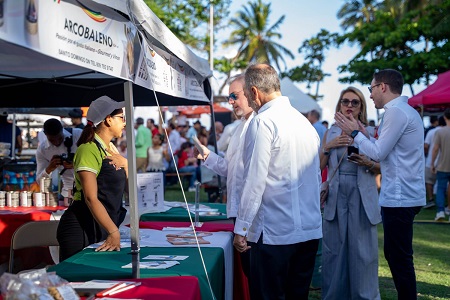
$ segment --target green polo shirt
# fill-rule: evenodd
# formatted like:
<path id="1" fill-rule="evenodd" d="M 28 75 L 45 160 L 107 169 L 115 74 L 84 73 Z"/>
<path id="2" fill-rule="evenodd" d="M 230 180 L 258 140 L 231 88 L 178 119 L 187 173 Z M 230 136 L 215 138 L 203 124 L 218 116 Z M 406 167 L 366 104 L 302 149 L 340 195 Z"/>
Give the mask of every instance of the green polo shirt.
<path id="1" fill-rule="evenodd" d="M 135 139 L 136 157 L 139 158 L 146 158 L 147 154 L 148 148 L 152 146 L 152 136 L 151 132 L 146 126 L 142 125 L 140 125 L 137 129 Z"/>
<path id="2" fill-rule="evenodd" d="M 102 166 L 102 162 L 106 155 L 103 151 L 99 151 L 96 142 L 90 142 L 81 145 L 78 147 L 74 157 L 74 161 L 75 181 L 76 191 L 73 197 L 74 200 L 81 200 L 81 192 L 82 188 L 80 178 L 78 172 L 81 171 L 88 171 L 98 175 Z M 96 133 L 95 136 L 95 140 L 100 144 L 103 149 L 107 149 L 104 142 Z"/>

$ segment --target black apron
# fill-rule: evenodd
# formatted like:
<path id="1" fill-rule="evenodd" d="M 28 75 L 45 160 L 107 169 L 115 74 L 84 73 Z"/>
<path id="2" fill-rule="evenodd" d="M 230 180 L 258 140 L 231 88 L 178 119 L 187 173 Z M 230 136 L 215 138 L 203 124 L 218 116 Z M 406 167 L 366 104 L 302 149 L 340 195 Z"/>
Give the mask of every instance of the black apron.
<path id="1" fill-rule="evenodd" d="M 57 233 L 57 237 L 60 244 L 60 259 L 61 261 L 80 251 L 88 245 L 102 241 L 106 239 L 108 234 L 97 222 L 94 218 L 85 201 L 83 191 L 81 191 L 81 200 L 73 201 L 61 218 Z M 126 174 L 124 169 L 116 170 L 114 166 L 110 164 L 110 159 L 103 159 L 101 168 L 97 178 L 98 198 L 105 208 L 112 221 L 118 226 L 123 222 L 126 214 L 126 210 L 122 205 L 122 197 L 125 190 L 126 182 Z M 100 152 L 107 154 L 97 141 L 94 140 Z"/>

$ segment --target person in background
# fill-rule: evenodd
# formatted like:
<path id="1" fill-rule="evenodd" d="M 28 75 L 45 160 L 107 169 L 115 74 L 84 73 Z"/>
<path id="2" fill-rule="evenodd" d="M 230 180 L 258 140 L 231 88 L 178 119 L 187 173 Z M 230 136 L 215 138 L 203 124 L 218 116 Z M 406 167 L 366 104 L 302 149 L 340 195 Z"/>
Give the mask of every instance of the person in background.
<path id="1" fill-rule="evenodd" d="M 122 139 L 119 143 L 118 147 L 119 155 L 120 153 L 123 157 L 127 158 L 127 144 L 126 140 L 124 140 Z"/>
<path id="2" fill-rule="evenodd" d="M 237 128 L 242 122 L 241 117 L 237 116 L 236 112 L 235 111 L 232 115 L 233 119 L 233 122 L 225 126 L 222 134 L 220 140 L 217 141 L 217 145 L 218 151 L 224 152 L 225 154 L 229 146 L 229 144 L 234 133 Z M 232 100 L 228 100 L 229 103 Z M 233 109 L 235 110 L 234 106 Z"/>
<path id="3" fill-rule="evenodd" d="M 167 150 L 162 145 L 164 141 L 164 135 L 158 134 L 152 137 L 152 147 L 148 147 L 148 155 L 147 172 L 166 172 L 166 167 L 164 164 L 164 159 L 169 160 L 172 158 L 169 155 Z"/>
<path id="4" fill-rule="evenodd" d="M 44 122 L 43 129 L 46 138 L 38 147 L 36 151 L 36 182 L 40 185 L 41 179 L 54 177 L 56 178 L 59 176 L 52 176 L 55 171 L 60 173 L 62 183 L 61 196 L 65 198 L 72 198 L 71 191 L 73 188 L 74 177 L 73 162 L 73 156 L 77 149 L 77 142 L 81 136 L 82 130 L 77 128 L 72 128 L 70 133 L 67 129 L 64 129 L 60 121 L 54 118 L 51 118 Z M 43 188 L 41 185 L 41 191 Z"/>
<path id="5" fill-rule="evenodd" d="M 223 123 L 219 121 L 216 121 L 215 124 L 215 128 L 216 140 L 220 140 L 222 134 L 224 129 Z"/>
<path id="6" fill-rule="evenodd" d="M 145 126 L 144 127 L 144 122 L 143 118 L 139 117 L 136 120 L 134 128 L 136 129 L 135 147 L 136 151 L 136 168 L 138 173 L 146 172 L 147 163 L 148 159 L 147 156 L 147 152 L 148 148 L 152 146 L 152 134 L 150 130 Z"/>
<path id="7" fill-rule="evenodd" d="M 322 141 L 324 134 L 326 130 L 325 128 L 320 121 L 320 113 L 316 110 L 312 110 L 308 112 L 307 117 L 307 118 L 311 123 L 316 130 L 318 134 L 321 141 Z"/>
<path id="8" fill-rule="evenodd" d="M 126 187 L 128 172 L 127 159 L 120 155 L 112 140 L 121 136 L 123 128 L 125 127 L 124 102 L 117 102 L 106 96 L 102 96 L 92 102 L 87 113 L 87 123 L 78 142 L 78 148 L 75 154 L 74 162 L 75 180 L 76 185 L 73 202 L 61 217 L 57 231 L 57 237 L 60 248 L 60 260 L 62 261 L 79 252 L 89 245 L 103 241 L 95 251 L 120 251 L 120 233 L 118 228 L 124 219 L 126 211 L 122 204 L 123 195 Z"/>
<path id="9" fill-rule="evenodd" d="M 448 185 L 450 182 L 450 108 L 447 108 L 444 112 L 444 118 L 446 126 L 442 127 L 435 132 L 433 141 L 434 145 L 432 150 L 431 167 L 431 172 L 436 174 L 437 185 L 436 202 L 437 214 L 435 220 L 440 220 L 445 218 L 445 211 L 449 214 L 450 212 L 445 205 L 446 194 L 448 190 Z"/>
<path id="10" fill-rule="evenodd" d="M 319 148 L 320 144 L 319 136 L 308 120 L 290 104 L 289 99 L 281 94 L 279 76 L 272 66 L 265 64 L 256 64 L 248 67 L 245 73 L 245 82 L 244 93 L 252 109 L 257 113 L 248 126 L 243 152 L 244 169 L 242 193 L 234 230 L 235 234 L 233 244 L 238 252 L 245 252 L 251 249 L 250 256 L 249 288 L 251 299 L 308 299 L 309 289 L 312 277 L 319 240 L 322 236 L 322 221 L 319 196 L 320 176 Z"/>
<path id="11" fill-rule="evenodd" d="M 404 83 L 402 73 L 392 69 L 385 69 L 374 73 L 369 91 L 377 109 L 384 108 L 385 112 L 378 128 L 378 139 L 369 138 L 363 125 L 351 116 L 347 119 L 340 111 L 335 114 L 335 122 L 346 134 L 354 139 L 355 146 L 368 157 L 375 161 L 380 162 L 382 173 L 382 179 L 379 201 L 384 232 L 384 255 L 389 265 L 398 295 L 398 299 L 417 299 L 416 279 L 413 258 L 413 224 L 415 216 L 426 203 L 424 159 L 424 130 L 422 120 L 418 112 L 407 103 L 408 98 L 401 95 Z"/>
<path id="12" fill-rule="evenodd" d="M 8 114 L 4 112 L 0 115 L 0 142 L 5 143 L 9 143 L 12 148 L 12 144 L 13 136 L 12 137 L 13 124 L 9 122 L 8 123 L 7 117 L 8 119 Z M 20 155 L 22 151 L 23 144 L 22 137 L 22 133 L 21 129 L 17 126 L 14 127 L 16 127 L 15 138 L 15 151 L 11 150 L 10 156 L 13 157 L 15 156 L 15 152 L 17 151 L 17 154 Z"/>
<path id="13" fill-rule="evenodd" d="M 326 129 L 330 128 L 329 127 L 329 125 L 328 121 L 324 120 L 323 122 L 322 120 L 322 124 L 325 128 Z"/>
<path id="14" fill-rule="evenodd" d="M 152 137 L 156 135 L 160 134 L 158 126 L 155 124 L 155 120 L 151 118 L 149 119 L 147 119 L 147 128 L 149 128 L 152 134 Z"/>
<path id="15" fill-rule="evenodd" d="M 376 120 L 369 120 L 369 126 L 374 127 L 376 126 L 375 121 Z"/>
<path id="16" fill-rule="evenodd" d="M 194 155 L 193 149 L 192 148 L 192 144 L 189 142 L 184 142 L 181 146 L 177 154 L 178 158 L 178 165 L 177 165 L 179 173 L 190 173 L 194 174 L 190 177 L 188 192 L 195 192 L 196 190 L 195 185 L 196 181 L 200 181 L 201 174 L 200 173 L 200 168 L 197 163 L 197 159 Z"/>
<path id="17" fill-rule="evenodd" d="M 208 131 L 205 126 L 201 126 L 199 132 L 197 136 L 200 142 L 204 145 L 208 145 L 208 140 L 210 135 L 209 135 Z"/>
<path id="18" fill-rule="evenodd" d="M 378 280 L 378 241 L 377 224 L 381 222 L 380 210 L 378 204 L 378 193 L 374 175 L 380 172 L 379 164 L 371 160 L 361 152 L 350 155 L 347 150 L 353 142 L 352 138 L 348 136 L 336 125 L 332 125 L 330 129 L 325 133 L 320 154 L 321 169 L 328 165 L 328 175 L 338 171 L 329 183 L 329 191 L 328 200 L 324 203 L 323 220 L 322 265 L 322 299 L 380 299 Z M 361 91 L 353 87 L 348 87 L 341 92 L 336 108 L 336 112 L 341 112 L 347 119 L 351 116 L 367 126 L 367 106 L 364 96 Z M 370 136 L 374 135 L 374 127 L 365 127 Z"/>
<path id="19" fill-rule="evenodd" d="M 200 132 L 202 125 L 200 121 L 198 120 L 195 122 L 194 122 L 193 126 L 189 127 L 188 131 L 187 132 L 185 138 L 186 136 L 187 141 L 188 141 L 192 144 L 194 143 L 193 139 L 192 139 L 194 135 L 198 135 Z"/>
<path id="20" fill-rule="evenodd" d="M 74 128 L 77 128 L 82 129 L 86 126 L 82 123 L 83 112 L 82 110 L 78 108 L 74 108 L 68 113 L 71 119 L 72 124 Z"/>
<path id="21" fill-rule="evenodd" d="M 424 142 L 425 165 L 425 180 L 426 186 L 427 204 L 426 206 L 434 206 L 434 186 L 436 182 L 436 173 L 431 172 L 431 166 L 432 154 L 434 143 L 433 145 L 434 136 L 437 130 L 442 126 L 446 126 L 446 124 L 443 115 L 438 120 L 439 127 L 431 128 L 426 134 Z M 444 213 L 439 214 L 439 210 L 436 216 L 435 221 L 442 219 L 445 217 Z M 439 160 L 439 156 L 437 156 L 436 160 Z"/>
<path id="22" fill-rule="evenodd" d="M 434 115 L 429 117 L 430 126 L 426 128 L 424 133 L 426 138 L 427 133 L 431 130 L 437 127 L 438 125 L 439 119 L 438 121 L 438 116 L 437 116 Z"/>

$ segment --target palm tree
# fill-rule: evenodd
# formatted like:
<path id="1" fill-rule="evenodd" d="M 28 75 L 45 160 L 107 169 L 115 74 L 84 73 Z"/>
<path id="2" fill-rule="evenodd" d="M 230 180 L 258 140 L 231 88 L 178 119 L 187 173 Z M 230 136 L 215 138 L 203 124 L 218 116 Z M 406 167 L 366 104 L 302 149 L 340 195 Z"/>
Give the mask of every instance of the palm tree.
<path id="1" fill-rule="evenodd" d="M 284 62 L 284 69 L 286 69 L 286 63 L 282 55 L 287 55 L 293 59 L 294 57 L 290 50 L 275 42 L 274 39 L 278 39 L 283 36 L 277 31 L 285 19 L 284 15 L 276 21 L 273 25 L 269 25 L 268 21 L 271 10 L 270 8 L 271 4 L 266 4 L 259 0 L 253 2 L 248 2 L 248 6 L 244 6 L 242 10 L 238 12 L 237 17 L 231 19 L 230 24 L 236 28 L 232 32 L 229 39 L 223 44 L 226 46 L 239 46 L 235 60 L 239 59 L 253 63 L 265 63 L 274 64 L 281 73 L 279 61 Z"/>
<path id="2" fill-rule="evenodd" d="M 337 14 L 337 18 L 342 20 L 340 25 L 342 29 L 346 30 L 360 27 L 362 24 L 371 22 L 374 18 L 374 13 L 376 10 L 378 5 L 376 0 L 346 0 L 346 2 L 339 10 Z"/>

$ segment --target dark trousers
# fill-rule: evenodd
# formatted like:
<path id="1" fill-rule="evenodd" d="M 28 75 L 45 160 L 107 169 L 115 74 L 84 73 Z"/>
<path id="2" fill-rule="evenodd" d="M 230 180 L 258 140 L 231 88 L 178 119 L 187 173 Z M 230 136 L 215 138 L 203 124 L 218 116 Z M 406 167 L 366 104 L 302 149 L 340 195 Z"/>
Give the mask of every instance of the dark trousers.
<path id="1" fill-rule="evenodd" d="M 384 232 L 384 255 L 389 265 L 398 295 L 399 300 L 406 300 L 417 299 L 416 279 L 413 258 L 413 250 L 412 246 L 413 232 L 413 223 L 415 215 L 420 211 L 421 207 L 382 207 L 381 210 Z"/>
<path id="2" fill-rule="evenodd" d="M 250 253 L 250 271 L 249 282 L 250 296 L 252 300 L 259 300 L 261 299 L 274 300 L 290 299 L 295 300 L 308 299 L 309 289 L 314 269 L 315 260 L 318 248 L 319 239 L 288 245 L 272 245 L 262 244 L 262 235 L 257 243 L 247 243 L 251 246 Z"/>

